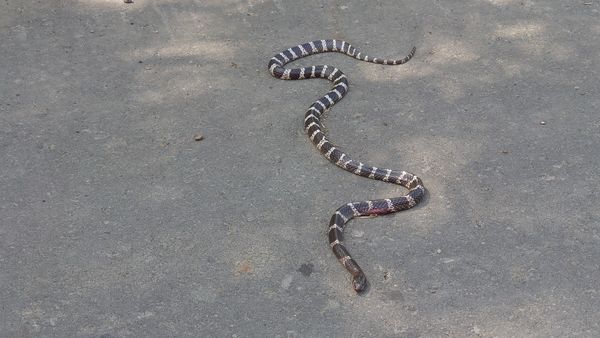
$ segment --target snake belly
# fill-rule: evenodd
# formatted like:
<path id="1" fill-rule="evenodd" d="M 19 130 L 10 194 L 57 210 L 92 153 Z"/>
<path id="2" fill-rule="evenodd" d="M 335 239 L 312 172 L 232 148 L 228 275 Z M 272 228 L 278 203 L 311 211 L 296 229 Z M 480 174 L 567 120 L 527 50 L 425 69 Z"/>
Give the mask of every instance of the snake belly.
<path id="1" fill-rule="evenodd" d="M 328 230 L 329 245 L 337 259 L 352 274 L 352 287 L 358 294 L 367 289 L 368 282 L 365 274 L 347 250 L 343 241 L 343 230 L 348 221 L 355 217 L 380 215 L 398 212 L 413 207 L 421 201 L 426 191 L 420 178 L 406 171 L 398 171 L 371 166 L 352 158 L 330 142 L 324 133 L 321 118 L 333 105 L 344 97 L 348 91 L 349 85 L 346 75 L 338 68 L 327 65 L 318 65 L 301 68 L 285 68 L 285 64 L 309 55 L 326 52 L 340 52 L 360 60 L 385 65 L 397 65 L 404 64 L 412 58 L 416 50 L 414 46 L 407 56 L 401 59 L 390 60 L 383 58 L 371 57 L 360 52 L 345 41 L 328 39 L 312 41 L 289 48 L 277 54 L 270 59 L 268 66 L 269 71 L 274 77 L 285 80 L 294 80 L 316 78 L 324 78 L 333 83 L 332 89 L 309 107 L 305 114 L 304 127 L 309 138 L 319 151 L 330 161 L 345 170 L 360 176 L 400 185 L 408 189 L 408 193 L 404 196 L 382 199 L 347 203 L 337 209 L 331 218 Z"/>

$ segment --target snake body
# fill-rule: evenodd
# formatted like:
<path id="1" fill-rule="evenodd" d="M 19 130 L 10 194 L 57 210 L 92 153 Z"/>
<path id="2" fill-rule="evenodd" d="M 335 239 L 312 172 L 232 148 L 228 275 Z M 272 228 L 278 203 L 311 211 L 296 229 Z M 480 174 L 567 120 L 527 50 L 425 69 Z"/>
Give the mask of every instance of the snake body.
<path id="1" fill-rule="evenodd" d="M 401 59 L 393 60 L 370 57 L 360 52 L 347 42 L 338 40 L 317 40 L 291 47 L 272 57 L 268 64 L 268 69 L 274 77 L 285 80 L 293 80 L 315 78 L 325 78 L 333 83 L 332 89 L 310 106 L 305 115 L 304 126 L 309 138 L 319 151 L 330 161 L 345 170 L 360 176 L 397 184 L 409 189 L 405 196 L 390 198 L 347 203 L 337 209 L 331 218 L 328 230 L 329 245 L 338 260 L 352 275 L 352 286 L 357 293 L 364 291 L 368 285 L 366 276 L 355 260 L 351 256 L 343 243 L 343 231 L 346 223 L 354 217 L 382 215 L 397 212 L 411 208 L 421 201 L 425 193 L 425 189 L 420 178 L 408 172 L 374 167 L 353 159 L 329 141 L 323 131 L 321 116 L 347 94 L 349 87 L 347 78 L 342 71 L 335 67 L 327 65 L 319 65 L 301 68 L 283 68 L 288 63 L 309 55 L 325 52 L 340 52 L 360 60 L 385 65 L 398 65 L 403 64 L 410 60 L 416 51 L 414 47 L 407 56 Z"/>

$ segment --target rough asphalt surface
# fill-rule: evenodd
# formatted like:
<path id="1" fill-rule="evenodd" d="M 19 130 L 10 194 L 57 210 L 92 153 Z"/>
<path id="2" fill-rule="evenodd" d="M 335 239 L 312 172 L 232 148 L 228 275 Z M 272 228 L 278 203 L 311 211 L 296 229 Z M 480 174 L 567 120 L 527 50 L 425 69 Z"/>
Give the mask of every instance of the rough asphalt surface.
<path id="1" fill-rule="evenodd" d="M 411 1 L 305 1 L 139 0 L 23 1 L 3 0 L 0 11 L 0 337 L 427 337 L 600 336 L 600 153 L 600 2 L 547 0 Z M 351 175 L 328 163 L 308 141 L 302 130 L 304 110 L 330 87 L 326 80 L 282 81 L 271 77 L 265 67 L 272 54 L 301 42 L 324 38 L 345 39 L 372 56 L 404 56 L 414 44 L 418 53 L 408 64 L 396 67 L 368 64 L 337 54 L 322 54 L 297 62 L 303 66 L 322 63 L 338 66 L 350 77 L 350 94 L 330 111 L 326 124 L 331 139 L 354 157 L 378 166 L 410 171 L 422 177 L 429 193 L 427 200 L 415 209 L 390 216 L 351 221 L 347 233 L 348 248 L 370 278 L 371 288 L 365 296 L 354 295 L 348 274 L 335 259 L 327 244 L 326 228 L 332 212 L 345 202 L 403 194 L 402 188 Z"/>

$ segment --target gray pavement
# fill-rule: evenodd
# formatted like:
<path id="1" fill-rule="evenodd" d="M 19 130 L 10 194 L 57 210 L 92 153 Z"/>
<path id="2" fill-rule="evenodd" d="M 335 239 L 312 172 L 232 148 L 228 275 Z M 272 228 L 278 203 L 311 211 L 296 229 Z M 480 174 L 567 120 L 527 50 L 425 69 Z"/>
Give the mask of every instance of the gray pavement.
<path id="1" fill-rule="evenodd" d="M 0 5 L 0 337 L 501 337 L 600 336 L 600 152 L 600 82 L 600 2 L 596 0 L 379 1 L 143 0 L 19 1 L 5 0 Z M 362 63 L 342 55 L 323 54 L 298 62 L 305 65 L 324 63 L 338 66 L 350 77 L 351 93 L 331 111 L 326 121 L 331 139 L 354 157 L 375 165 L 410 171 L 422 177 L 430 194 L 419 207 L 401 214 L 351 222 L 348 231 L 348 247 L 370 278 L 371 289 L 364 297 L 353 294 L 347 273 L 335 260 L 326 242 L 326 227 L 333 210 L 345 202 L 403 194 L 403 189 L 348 174 L 328 163 L 308 141 L 301 128 L 305 109 L 329 88 L 327 81 L 280 81 L 270 76 L 265 67 L 272 54 L 298 43 L 321 38 L 345 39 L 373 56 L 404 56 L 414 44 L 418 53 L 406 66 L 391 67 Z"/>

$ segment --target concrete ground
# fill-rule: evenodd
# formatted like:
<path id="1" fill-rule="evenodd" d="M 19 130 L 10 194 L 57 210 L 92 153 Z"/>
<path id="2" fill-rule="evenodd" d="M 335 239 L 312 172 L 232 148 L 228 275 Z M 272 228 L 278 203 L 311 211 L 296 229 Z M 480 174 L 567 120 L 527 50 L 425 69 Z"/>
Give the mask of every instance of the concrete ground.
<path id="1" fill-rule="evenodd" d="M 132 5 L 119 0 L 23 1 L 0 1 L 0 337 L 505 337 L 600 337 L 600 152 L 600 2 L 547 0 L 397 1 L 136 0 Z M 327 245 L 326 227 L 333 210 L 345 202 L 403 194 L 402 188 L 348 174 L 324 160 L 302 132 L 304 110 L 330 87 L 327 81 L 280 81 L 270 76 L 265 67 L 271 55 L 298 43 L 321 38 L 345 39 L 372 56 L 404 56 L 414 44 L 418 54 L 405 66 L 389 67 L 364 63 L 338 54 L 321 54 L 298 62 L 304 65 L 324 63 L 338 66 L 350 77 L 351 93 L 330 112 L 326 121 L 331 139 L 354 157 L 374 165 L 410 171 L 422 177 L 428 189 L 428 199 L 412 211 L 349 223 L 347 246 L 370 278 L 371 290 L 361 297 L 353 294 L 348 273 L 338 264 Z"/>

